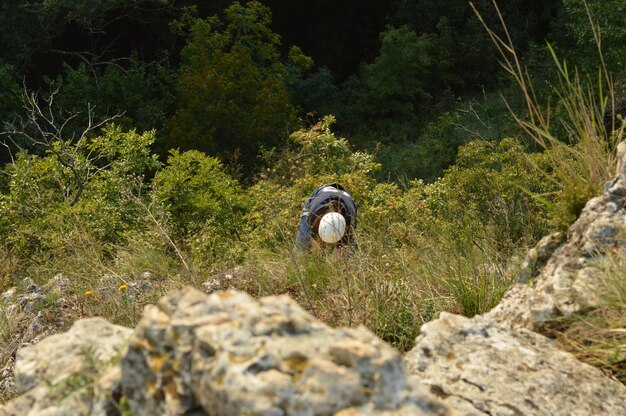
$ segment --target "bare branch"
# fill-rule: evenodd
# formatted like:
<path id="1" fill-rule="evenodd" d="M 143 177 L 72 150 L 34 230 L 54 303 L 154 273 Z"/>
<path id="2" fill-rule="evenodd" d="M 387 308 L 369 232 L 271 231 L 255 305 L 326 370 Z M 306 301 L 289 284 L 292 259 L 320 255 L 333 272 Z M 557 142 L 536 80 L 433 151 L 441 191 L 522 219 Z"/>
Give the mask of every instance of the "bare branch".
<path id="1" fill-rule="evenodd" d="M 122 115 L 123 113 L 97 120 L 94 113 L 94 108 L 91 104 L 87 104 L 87 123 L 78 136 L 78 140 L 74 140 L 74 135 L 69 139 L 65 138 L 64 131 L 71 121 L 75 121 L 80 113 L 71 114 L 64 116 L 60 110 L 57 116 L 54 110 L 54 100 L 59 91 L 59 87 L 53 88 L 47 98 L 41 97 L 36 93 L 28 90 L 24 85 L 23 100 L 24 118 L 19 117 L 19 125 L 6 123 L 7 130 L 0 135 L 6 137 L 16 147 L 21 149 L 16 138 L 20 138 L 32 146 L 37 147 L 49 154 L 54 155 L 59 164 L 70 171 L 73 181 L 73 188 L 62 191 L 71 206 L 75 205 L 79 200 L 85 188 L 94 177 L 111 166 L 111 162 L 102 166 L 96 164 L 107 156 L 87 148 L 87 142 L 93 133 Z M 9 150 L 12 165 L 16 165 L 9 145 L 5 141 L 1 143 Z M 40 105 L 40 97 L 43 102 Z"/>

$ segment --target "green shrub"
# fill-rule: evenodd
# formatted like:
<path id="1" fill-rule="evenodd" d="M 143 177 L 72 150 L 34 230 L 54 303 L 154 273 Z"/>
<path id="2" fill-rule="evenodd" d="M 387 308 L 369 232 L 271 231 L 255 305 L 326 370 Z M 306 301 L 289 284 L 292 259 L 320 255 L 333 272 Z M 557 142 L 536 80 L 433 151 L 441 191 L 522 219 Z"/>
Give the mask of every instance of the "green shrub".
<path id="1" fill-rule="evenodd" d="M 75 143 L 58 141 L 52 143 L 53 148 L 43 157 L 21 152 L 17 156 L 15 162 L 7 165 L 6 169 L 9 179 L 6 192 L 0 195 L 0 234 L 15 254 L 23 258 L 44 261 L 53 251 L 60 255 L 72 240 L 80 236 L 88 235 L 106 245 L 117 244 L 124 240 L 124 233 L 142 228 L 141 211 L 130 196 L 141 191 L 143 174 L 154 170 L 160 165 L 149 149 L 154 140 L 154 132 L 139 134 L 134 131 L 122 132 L 118 127 L 110 126 L 100 136 Z M 76 169 L 70 169 L 68 162 Z"/>
<path id="2" fill-rule="evenodd" d="M 194 259 L 198 265 L 210 266 L 213 261 L 235 255 L 236 251 L 245 229 L 244 216 L 248 209 L 247 199 L 238 182 L 226 174 L 222 165 L 218 160 L 198 151 L 189 151 L 182 153 L 174 150 L 168 159 L 167 166 L 156 174 L 153 183 L 156 201 L 164 206 L 165 211 L 169 214 L 174 237 L 185 244 L 189 248 Z"/>
<path id="3" fill-rule="evenodd" d="M 483 239 L 488 233 L 490 239 L 498 240 L 502 250 L 510 249 L 535 242 L 547 232 L 546 208 L 529 194 L 544 194 L 550 190 L 551 183 L 544 178 L 533 164 L 529 163 L 528 158 L 533 158 L 539 166 L 547 164 L 542 154 L 527 155 L 522 145 L 514 139 L 505 139 L 499 142 L 473 141 L 460 148 L 456 164 L 449 168 L 441 179 L 432 184 L 426 185 L 417 181 L 408 189 L 405 197 L 406 202 L 417 208 L 414 221 L 422 231 L 435 239 L 442 235 L 449 236 L 457 236 L 456 240 L 464 238 Z"/>

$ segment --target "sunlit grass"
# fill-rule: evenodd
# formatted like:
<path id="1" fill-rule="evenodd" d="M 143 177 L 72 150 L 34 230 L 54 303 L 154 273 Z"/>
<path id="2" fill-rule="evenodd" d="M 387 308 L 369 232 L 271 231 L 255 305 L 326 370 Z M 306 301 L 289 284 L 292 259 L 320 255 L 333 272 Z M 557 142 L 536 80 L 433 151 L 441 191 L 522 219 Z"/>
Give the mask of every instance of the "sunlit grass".
<path id="1" fill-rule="evenodd" d="M 588 313 L 575 315 L 571 317 L 558 319 L 558 324 L 565 329 L 556 331 L 556 341 L 561 348 L 571 352 L 581 360 L 604 370 L 626 385 L 626 253 L 620 251 L 596 260 L 596 268 L 597 284 L 595 288 L 595 293 L 599 299 L 599 307 Z"/>
<path id="2" fill-rule="evenodd" d="M 402 351 L 411 349 L 422 324 L 435 318 L 442 310 L 471 316 L 486 312 L 497 304 L 511 282 L 505 273 L 508 264 L 498 262 L 477 248 L 459 252 L 452 241 L 436 243 L 423 238 L 418 246 L 389 247 L 384 235 L 363 232 L 358 235 L 358 246 L 348 255 L 318 252 L 294 253 L 289 246 L 278 252 L 255 251 L 245 266 L 249 272 L 247 278 L 234 283 L 236 287 L 259 296 L 287 293 L 292 296 L 308 311 L 331 326 L 348 326 L 365 325 L 380 337 Z"/>
<path id="3" fill-rule="evenodd" d="M 608 71 L 603 59 L 599 29 L 593 20 L 584 1 L 601 64 L 597 73 L 590 76 L 579 73 L 578 68 L 571 68 L 566 61 L 559 58 L 551 45 L 547 45 L 547 59 L 552 60 L 556 79 L 549 92 L 556 98 L 557 104 L 553 105 L 540 98 L 531 76 L 517 52 L 503 17 L 495 0 L 493 4 L 499 16 L 501 25 L 500 32 L 489 26 L 478 12 L 474 10 L 501 56 L 501 65 L 517 86 L 526 104 L 526 111 L 522 112 L 510 110 L 512 116 L 528 137 L 532 139 L 541 150 L 551 150 L 544 153 L 550 158 L 550 170 L 544 172 L 546 181 L 553 181 L 557 189 L 554 204 L 540 195 L 535 196 L 550 206 L 553 227 L 564 230 L 576 219 L 587 200 L 601 192 L 605 182 L 611 178 L 615 170 L 617 145 L 624 139 L 624 122 L 617 112 L 616 99 L 617 95 L 612 76 Z"/>

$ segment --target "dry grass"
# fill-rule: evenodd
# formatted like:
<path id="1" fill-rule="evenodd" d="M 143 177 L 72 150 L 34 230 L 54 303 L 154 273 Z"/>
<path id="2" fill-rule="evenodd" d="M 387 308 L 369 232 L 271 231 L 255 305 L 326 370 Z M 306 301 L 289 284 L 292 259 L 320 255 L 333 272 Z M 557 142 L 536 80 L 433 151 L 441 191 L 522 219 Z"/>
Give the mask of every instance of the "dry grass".
<path id="1" fill-rule="evenodd" d="M 314 251 L 310 253 L 293 253 L 288 246 L 279 252 L 255 251 L 245 266 L 248 273 L 245 279 L 234 282 L 235 287 L 259 296 L 287 293 L 319 319 L 332 326 L 349 326 L 364 325 L 402 352 L 411 349 L 422 324 L 434 318 L 442 311 L 473 315 L 486 312 L 497 303 L 511 282 L 504 274 L 506 265 L 496 263 L 484 253 L 474 247 L 461 252 L 454 249 L 451 244 L 434 245 L 432 241 L 422 241 L 420 246 L 404 246 L 391 249 L 384 237 L 360 234 L 358 238 L 358 246 L 350 256 L 342 256 Z"/>
<path id="2" fill-rule="evenodd" d="M 558 346 L 574 354 L 582 361 L 600 368 L 626 385 L 626 252 L 621 251 L 609 255 L 598 260 L 597 267 L 598 284 L 595 292 L 600 300 L 600 306 L 587 314 L 581 314 L 568 318 L 561 319 L 560 325 L 564 329 L 556 333 L 556 341 Z"/>
<path id="3" fill-rule="evenodd" d="M 18 259 L 4 246 L 0 244 L 0 292 L 3 292 L 14 284 L 13 279 L 18 267 Z"/>
<path id="4" fill-rule="evenodd" d="M 624 123 L 617 113 L 617 96 L 612 77 L 608 72 L 602 56 L 600 33 L 587 8 L 589 21 L 600 58 L 601 66 L 597 75 L 592 78 L 581 75 L 578 70 L 569 68 L 566 61 L 559 59 L 552 47 L 547 45 L 556 70 L 557 83 L 551 92 L 557 99 L 558 108 L 551 108 L 550 104 L 539 99 L 532 79 L 517 53 L 504 20 L 495 0 L 492 0 L 501 22 L 501 34 L 489 27 L 475 8 L 475 12 L 500 54 L 502 66 L 518 86 L 526 105 L 526 113 L 522 115 L 515 112 L 507 105 L 515 121 L 541 149 L 551 151 L 546 153 L 550 159 L 551 171 L 545 173 L 546 180 L 554 181 L 558 191 L 556 204 L 549 204 L 545 198 L 538 197 L 551 206 L 553 213 L 552 223 L 558 228 L 565 229 L 574 221 L 587 200 L 599 193 L 607 180 L 611 178 L 615 169 L 616 159 L 615 154 L 616 146 L 624 139 Z"/>

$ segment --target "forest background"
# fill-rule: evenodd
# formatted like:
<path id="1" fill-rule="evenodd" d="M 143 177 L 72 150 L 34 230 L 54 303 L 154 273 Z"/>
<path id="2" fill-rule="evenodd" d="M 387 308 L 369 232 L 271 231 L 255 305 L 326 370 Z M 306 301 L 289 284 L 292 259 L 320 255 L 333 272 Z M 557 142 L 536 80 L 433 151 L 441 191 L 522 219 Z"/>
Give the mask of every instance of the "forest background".
<path id="1" fill-rule="evenodd" d="M 611 174 L 614 144 L 621 138 L 624 66 L 626 55 L 626 0 L 505 1 L 498 10 L 490 0 L 473 1 L 483 23 L 466 0 L 327 1 L 267 0 L 260 2 L 145 0 L 3 0 L 0 6 L 0 238 L 0 290 L 44 283 L 60 272 L 72 281 L 71 298 L 80 316 L 102 315 L 119 324 L 134 325 L 143 306 L 171 288 L 208 281 L 239 265 L 228 285 L 259 295 L 288 293 L 319 318 L 334 325 L 365 325 L 402 351 L 410 348 L 421 324 L 444 310 L 472 316 L 493 307 L 513 281 L 523 253 L 549 231 L 564 231 Z M 304 199 L 321 183 L 338 181 L 355 196 L 359 209 L 358 248 L 351 258 L 340 259 L 318 253 L 296 256 L 292 243 Z M 16 330 L 7 314 L 0 314 L 2 340 L 15 343 Z M 58 299 L 53 296 L 40 306 L 52 322 L 58 311 Z M 154 289 L 130 293 L 128 286 L 143 279 Z M 509 40 L 515 49 L 498 54 L 498 39 Z M 515 65 L 500 65 L 507 55 Z"/>

